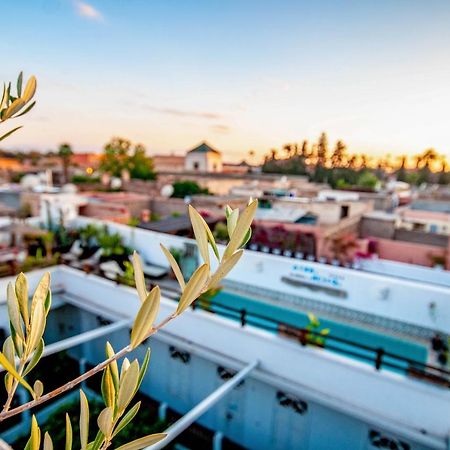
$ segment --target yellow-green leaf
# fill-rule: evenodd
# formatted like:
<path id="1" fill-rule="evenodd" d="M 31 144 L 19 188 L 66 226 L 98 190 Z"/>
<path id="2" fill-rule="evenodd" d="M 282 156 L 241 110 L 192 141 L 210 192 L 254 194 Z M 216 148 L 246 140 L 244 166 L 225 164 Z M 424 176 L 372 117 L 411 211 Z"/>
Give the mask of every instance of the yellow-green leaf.
<path id="1" fill-rule="evenodd" d="M 132 348 L 135 348 L 147 337 L 151 330 L 159 310 L 160 300 L 160 290 L 158 286 L 155 286 L 144 301 L 139 310 L 132 328 L 131 335 L 130 344 Z"/>
<path id="2" fill-rule="evenodd" d="M 3 346 L 3 353 L 5 357 L 6 357 L 13 367 L 15 367 L 15 359 L 14 344 L 11 336 L 10 336 L 4 341 Z M 14 378 L 8 373 L 7 372 L 4 379 L 6 391 L 9 393 L 11 388 L 12 388 Z"/>
<path id="3" fill-rule="evenodd" d="M 113 424 L 113 408 L 111 407 L 106 407 L 106 408 L 102 410 L 97 419 L 97 423 L 100 430 L 104 435 L 108 437 L 110 434 Z"/>
<path id="4" fill-rule="evenodd" d="M 46 432 L 44 436 L 44 449 L 42 450 L 53 450 L 53 443 L 51 438 L 48 432 Z"/>
<path id="5" fill-rule="evenodd" d="M 203 260 L 206 264 L 209 264 L 209 258 L 208 239 L 206 231 L 200 218 L 200 215 L 190 204 L 188 209 L 191 222 L 198 248 Z"/>
<path id="6" fill-rule="evenodd" d="M 235 229 L 234 228 L 233 234 L 226 248 L 222 260 L 228 259 L 228 258 L 235 253 L 235 252 L 243 242 L 248 230 L 251 226 L 252 221 L 255 214 L 258 202 L 255 200 L 247 206 L 240 216 Z"/>
<path id="7" fill-rule="evenodd" d="M 65 446 L 65 450 L 72 450 L 72 438 L 73 440 L 72 433 L 72 427 L 69 415 L 66 413 L 65 417 L 66 425 L 66 431 Z"/>
<path id="8" fill-rule="evenodd" d="M 118 365 L 116 360 L 114 360 L 114 361 L 110 363 L 108 367 L 111 372 L 111 374 L 113 381 L 116 392 L 117 391 L 119 387 L 119 376 Z M 115 353 L 115 352 L 112 346 L 108 341 L 106 344 L 106 354 L 108 359 L 112 357 Z"/>
<path id="9" fill-rule="evenodd" d="M 29 297 L 28 294 L 28 281 L 26 277 L 22 272 L 16 277 L 15 290 L 17 298 L 19 303 L 19 307 L 23 320 L 28 328 L 29 323 L 28 302 Z"/>
<path id="10" fill-rule="evenodd" d="M 89 429 L 89 406 L 88 401 L 86 396 L 82 390 L 80 390 L 80 416 L 79 420 L 80 434 L 81 450 L 87 450 Z"/>
<path id="11" fill-rule="evenodd" d="M 21 377 L 14 367 L 11 364 L 2 352 L 0 352 L 0 365 L 2 365 L 8 373 L 9 373 L 21 384 L 34 396 L 34 394 L 33 390 L 23 377 Z"/>
<path id="12" fill-rule="evenodd" d="M 134 360 L 129 367 L 125 372 L 121 380 L 120 379 L 120 384 L 117 401 L 117 411 L 120 415 L 126 408 L 132 399 L 135 393 L 138 381 L 139 375 L 139 366 L 137 360 Z"/>
<path id="13" fill-rule="evenodd" d="M 41 437 L 41 433 L 36 419 L 34 415 L 32 417 L 31 435 L 30 440 L 30 446 L 31 450 L 39 450 L 40 446 Z"/>
<path id="14" fill-rule="evenodd" d="M 104 370 L 102 379 L 101 388 L 102 395 L 106 406 L 110 406 L 115 407 L 116 390 L 111 372 L 109 365 Z"/>
<path id="15" fill-rule="evenodd" d="M 7 299 L 8 313 L 10 321 L 16 332 L 20 338 L 24 339 L 24 335 L 21 321 L 19 305 L 14 288 L 11 282 L 7 286 Z"/>
<path id="16" fill-rule="evenodd" d="M 176 277 L 182 291 L 184 290 L 185 286 L 185 281 L 180 268 L 177 262 L 173 256 L 167 248 L 162 244 L 160 244 L 160 246 L 166 257 Z"/>
<path id="17" fill-rule="evenodd" d="M 209 264 L 203 264 L 202 266 L 198 267 L 187 284 L 180 298 L 176 313 L 181 314 L 185 309 L 189 307 L 192 302 L 198 298 L 202 291 L 205 287 L 209 274 Z"/>
<path id="18" fill-rule="evenodd" d="M 148 293 L 146 287 L 145 279 L 140 258 L 137 252 L 135 251 L 132 258 L 134 273 L 134 277 L 137 291 L 141 302 L 144 302 L 147 297 Z"/>
<path id="19" fill-rule="evenodd" d="M 144 358 L 142 362 L 139 374 L 138 381 L 136 388 L 136 392 L 138 390 L 142 382 L 146 372 L 149 364 L 151 351 L 148 347 Z"/>
<path id="20" fill-rule="evenodd" d="M 120 374 L 120 378 L 121 380 L 123 376 L 130 366 L 130 362 L 129 362 L 128 358 L 125 357 L 122 362 L 122 364 Z"/>
<path id="21" fill-rule="evenodd" d="M 30 325 L 31 323 L 29 335 L 27 341 L 27 346 L 26 350 L 28 356 L 35 350 L 39 343 L 42 337 L 45 330 L 46 322 L 45 308 L 43 302 L 39 302 L 41 303 L 37 303 L 32 311 Z"/>
<path id="22" fill-rule="evenodd" d="M 207 236 L 209 242 L 212 248 L 217 260 L 220 260 L 220 257 L 218 249 L 215 240 L 214 236 L 204 218 L 199 214 L 200 221 L 201 221 L 205 229 Z"/>
<path id="23" fill-rule="evenodd" d="M 227 228 L 230 240 L 236 227 L 239 216 L 239 209 L 237 208 L 233 210 L 232 211 L 227 220 Z"/>
<path id="24" fill-rule="evenodd" d="M 33 312 L 38 304 L 43 304 L 45 312 L 45 304 L 49 290 L 50 284 L 50 273 L 46 272 L 42 277 L 38 285 L 35 290 L 32 300 L 31 307 L 31 316 L 33 316 Z"/>
<path id="25" fill-rule="evenodd" d="M 212 276 L 208 285 L 208 289 L 214 288 L 234 267 L 237 264 L 243 253 L 243 249 L 239 250 L 227 259 L 222 261 L 216 271 Z"/>
<path id="26" fill-rule="evenodd" d="M 152 434 L 136 440 L 124 445 L 120 446 L 117 450 L 140 450 L 148 446 L 153 445 L 165 438 L 168 435 L 163 433 L 156 434 Z"/>
<path id="27" fill-rule="evenodd" d="M 10 118 L 24 106 L 26 102 L 21 98 L 17 98 L 6 110 L 3 115 L 2 119 L 5 120 Z"/>
<path id="28" fill-rule="evenodd" d="M 112 437 L 116 436 L 119 432 L 127 426 L 136 415 L 139 410 L 141 403 L 142 402 L 139 402 L 133 406 L 125 415 L 120 421 L 114 431 L 112 435 Z"/>
<path id="29" fill-rule="evenodd" d="M 37 85 L 37 82 L 35 76 L 31 76 L 28 81 L 27 83 L 22 97 L 21 97 L 24 101 L 26 103 L 31 100 L 35 93 Z"/>

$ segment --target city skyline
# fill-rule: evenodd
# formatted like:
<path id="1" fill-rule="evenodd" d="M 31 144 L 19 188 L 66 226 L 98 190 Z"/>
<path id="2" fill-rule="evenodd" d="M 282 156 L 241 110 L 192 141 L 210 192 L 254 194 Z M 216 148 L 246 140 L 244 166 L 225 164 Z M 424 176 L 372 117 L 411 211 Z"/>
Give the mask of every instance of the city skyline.
<path id="1" fill-rule="evenodd" d="M 18 123 L 26 126 L 9 139 L 5 149 L 49 150 L 66 140 L 78 151 L 100 151 L 111 136 L 119 135 L 144 144 L 149 154 L 183 152 L 204 139 L 223 151 L 227 160 L 240 161 L 253 149 L 259 158 L 271 148 L 306 139 L 314 142 L 323 130 L 327 132 L 331 147 L 337 139 L 343 139 L 353 153 L 365 152 L 374 156 L 419 153 L 430 146 L 450 158 L 445 110 L 450 101 L 450 58 L 448 54 L 450 5 L 443 2 L 356 3 L 341 9 L 329 2 L 312 5 L 301 2 L 234 2 L 145 2 L 136 0 L 111 4 L 63 0 L 32 3 L 21 1 L 4 3 L 3 10 L 9 19 L 5 25 L 6 38 L 0 44 L 0 50 L 11 55 L 3 66 L 2 79 L 14 81 L 21 69 L 28 76 L 33 73 L 38 77 L 37 105 L 33 112 Z"/>

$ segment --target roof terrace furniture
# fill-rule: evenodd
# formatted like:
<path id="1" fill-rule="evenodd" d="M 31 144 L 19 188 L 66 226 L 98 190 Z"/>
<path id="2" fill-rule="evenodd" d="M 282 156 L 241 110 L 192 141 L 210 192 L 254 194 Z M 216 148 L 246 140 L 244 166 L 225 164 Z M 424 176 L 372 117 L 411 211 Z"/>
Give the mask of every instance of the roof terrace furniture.
<path id="1" fill-rule="evenodd" d="M 100 270 L 103 272 L 106 277 L 112 280 L 116 280 L 118 276 L 124 276 L 124 272 L 116 261 L 112 260 L 101 263 L 99 266 Z"/>
<path id="2" fill-rule="evenodd" d="M 99 248 L 93 255 L 87 258 L 81 260 L 77 259 L 72 261 L 70 264 L 72 267 L 85 269 L 85 268 L 89 269 L 98 265 L 100 261 L 100 259 L 103 253 L 103 249 Z"/>
<path id="3" fill-rule="evenodd" d="M 82 254 L 83 253 L 83 249 L 81 247 L 81 242 L 77 239 L 72 245 L 69 251 L 65 254 L 61 255 L 61 258 L 64 263 L 68 263 L 68 264 L 72 262 L 77 261 Z"/>
<path id="4" fill-rule="evenodd" d="M 150 263 L 143 258 L 142 258 L 141 262 L 142 264 L 142 268 L 144 275 L 150 278 L 157 279 L 162 278 L 167 275 L 168 275 L 170 269 L 166 267 Z M 130 256 L 130 260 L 132 263 L 132 256 Z"/>

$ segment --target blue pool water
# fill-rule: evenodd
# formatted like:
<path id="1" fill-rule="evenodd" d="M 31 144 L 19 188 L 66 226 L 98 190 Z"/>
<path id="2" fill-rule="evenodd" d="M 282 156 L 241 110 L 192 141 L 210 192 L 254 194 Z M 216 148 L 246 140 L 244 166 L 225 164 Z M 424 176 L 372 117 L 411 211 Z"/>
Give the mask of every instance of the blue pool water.
<path id="1" fill-rule="evenodd" d="M 378 333 L 370 330 L 340 322 L 319 317 L 321 328 L 330 328 L 330 336 L 344 339 L 376 349 L 381 347 L 386 352 L 405 357 L 420 363 L 427 363 L 427 348 L 417 343 L 409 341 L 393 336 Z M 272 329 L 275 334 L 277 329 L 273 321 L 280 322 L 303 329 L 309 322 L 307 314 L 300 311 L 277 305 L 270 304 L 237 294 L 221 290 L 214 298 L 212 302 L 239 309 L 245 309 L 249 316 L 249 323 L 255 326 L 259 325 L 266 329 Z M 374 358 L 374 352 L 345 343 L 334 341 L 327 339 L 324 346 L 332 351 L 349 355 L 349 351 L 353 353 L 351 356 L 356 359 L 372 363 Z M 218 314 L 226 315 L 232 319 L 240 321 L 239 313 L 232 314 L 227 310 L 218 306 L 214 305 L 210 308 Z M 408 364 L 384 355 L 383 361 L 394 363 L 402 367 L 397 371 L 402 371 L 407 368 Z M 258 317 L 251 317 L 252 313 L 272 319 L 268 321 Z"/>

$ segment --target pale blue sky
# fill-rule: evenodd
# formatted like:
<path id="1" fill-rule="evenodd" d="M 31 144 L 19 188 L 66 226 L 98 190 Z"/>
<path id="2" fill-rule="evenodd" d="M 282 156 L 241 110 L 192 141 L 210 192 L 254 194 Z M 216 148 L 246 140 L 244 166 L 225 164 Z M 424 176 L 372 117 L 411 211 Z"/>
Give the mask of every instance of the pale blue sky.
<path id="1" fill-rule="evenodd" d="M 150 153 L 181 152 L 204 139 L 224 151 L 228 160 L 238 160 L 254 148 L 259 154 L 287 142 L 316 139 L 321 131 L 327 131 L 331 142 L 341 137 L 352 151 L 367 151 L 373 153 L 416 153 L 431 145 L 450 156 L 449 110 L 450 106 L 450 2 L 403 0 L 350 1 L 238 0 L 88 0 L 2 0 L 2 26 L 0 79 L 14 79 L 21 69 L 38 77 L 38 104 L 33 112 L 20 122 L 27 126 L 7 142 L 10 148 L 54 149 L 61 141 L 70 141 L 76 150 L 99 150 L 111 136 L 118 135 L 143 142 Z"/>

